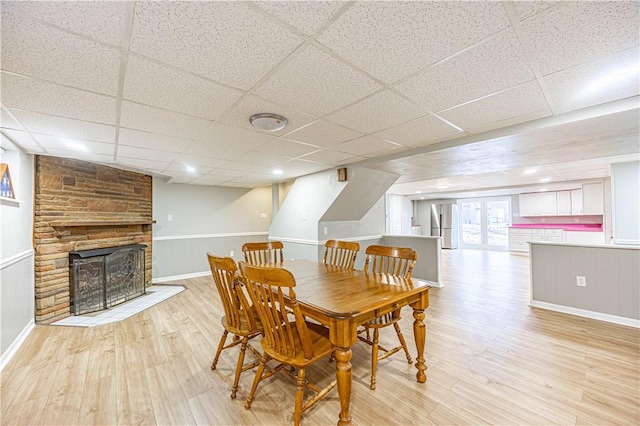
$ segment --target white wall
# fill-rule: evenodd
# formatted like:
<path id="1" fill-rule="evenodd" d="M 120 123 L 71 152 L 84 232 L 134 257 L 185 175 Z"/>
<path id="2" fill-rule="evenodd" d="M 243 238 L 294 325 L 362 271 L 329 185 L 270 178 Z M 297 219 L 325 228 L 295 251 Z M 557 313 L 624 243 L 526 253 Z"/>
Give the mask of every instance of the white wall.
<path id="1" fill-rule="evenodd" d="M 7 151 L 0 156 L 0 162 L 8 163 L 17 202 L 2 200 L 0 204 L 0 358 L 0 370 L 5 365 L 33 326 L 35 309 L 34 282 L 34 262 L 32 241 L 33 205 L 34 190 L 33 185 L 34 167 L 32 155 L 25 154 L 3 136 L 2 147 Z"/>
<path id="2" fill-rule="evenodd" d="M 161 179 L 153 180 L 153 216 L 155 220 L 153 242 L 153 282 L 159 282 L 169 279 L 200 275 L 210 273 L 205 253 L 210 252 L 222 256 L 228 256 L 232 250 L 236 260 L 242 260 L 241 245 L 248 241 L 267 241 L 272 209 L 271 187 L 262 187 L 251 190 L 247 189 L 177 184 L 170 184 Z"/>
<path id="3" fill-rule="evenodd" d="M 613 204 L 612 208 L 613 218 L 612 222 L 614 242 L 617 244 L 640 244 L 640 161 L 633 162 L 617 163 L 611 164 L 612 178 L 612 196 Z"/>

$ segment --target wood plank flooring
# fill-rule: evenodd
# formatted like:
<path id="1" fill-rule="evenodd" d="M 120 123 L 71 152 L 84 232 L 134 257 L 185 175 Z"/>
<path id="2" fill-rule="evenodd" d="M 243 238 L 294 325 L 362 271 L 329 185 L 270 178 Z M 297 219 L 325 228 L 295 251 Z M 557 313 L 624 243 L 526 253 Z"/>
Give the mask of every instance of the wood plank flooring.
<path id="1" fill-rule="evenodd" d="M 428 380 L 425 385 L 415 382 L 415 367 L 408 365 L 402 353 L 379 363 L 377 390 L 369 390 L 370 347 L 357 343 L 353 351 L 354 378 L 351 407 L 354 421 L 361 425 L 499 424 L 542 425 L 636 425 L 640 423 L 640 330 L 528 307 L 529 293 L 529 258 L 508 253 L 465 250 L 443 251 L 444 288 L 431 290 L 431 307 L 426 311 Z M 291 424 L 295 382 L 282 373 L 260 384 L 251 410 L 244 410 L 243 403 L 253 378 L 252 370 L 242 374 L 237 401 L 229 398 L 239 348 L 224 351 L 215 372 L 209 368 L 221 331 L 221 307 L 209 277 L 179 281 L 187 290 L 125 321 L 87 329 L 38 325 L 0 375 L 1 425 L 116 425 L 145 424 L 172 425 Z M 335 391 L 302 417 L 304 425 L 336 424 L 340 405 Z M 308 378 L 322 385 L 334 377 L 334 363 L 319 362 L 307 372 Z M 411 309 L 404 308 L 401 326 L 415 358 Z M 381 344 L 395 345 L 395 332 L 385 329 L 381 334 Z"/>

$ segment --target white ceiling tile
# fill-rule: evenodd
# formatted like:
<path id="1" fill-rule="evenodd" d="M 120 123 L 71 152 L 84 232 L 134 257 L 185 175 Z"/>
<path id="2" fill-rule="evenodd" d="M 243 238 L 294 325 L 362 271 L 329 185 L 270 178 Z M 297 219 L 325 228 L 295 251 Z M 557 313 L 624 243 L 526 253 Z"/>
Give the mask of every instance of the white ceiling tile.
<path id="1" fill-rule="evenodd" d="M 298 111 L 293 108 L 279 105 L 256 96 L 251 95 L 247 95 L 230 111 L 222 117 L 220 121 L 230 125 L 264 133 L 270 135 L 279 136 L 295 130 L 315 120 L 314 116 Z M 249 120 L 251 116 L 259 113 L 274 113 L 282 116 L 286 118 L 288 122 L 285 128 L 281 130 L 273 132 L 256 128 L 251 125 Z"/>
<path id="2" fill-rule="evenodd" d="M 44 152 L 44 150 L 32 136 L 28 132 L 20 130 L 6 129 L 2 129 L 2 133 L 12 141 L 20 146 L 26 150 L 30 152 Z"/>
<path id="3" fill-rule="evenodd" d="M 168 174 L 172 177 L 169 181 L 169 183 L 177 184 L 178 183 L 189 183 L 198 178 L 202 176 L 202 174 L 187 174 L 168 172 Z"/>
<path id="4" fill-rule="evenodd" d="M 383 153 L 389 153 L 393 150 L 399 149 L 398 145 L 377 137 L 369 135 L 367 135 L 360 138 L 350 141 L 342 143 L 332 148 L 338 151 L 360 156 L 373 157 L 380 155 Z"/>
<path id="5" fill-rule="evenodd" d="M 115 147 L 115 143 L 107 143 L 57 136 L 43 134 L 33 133 L 34 138 L 50 153 L 52 149 L 69 151 L 73 151 L 80 156 L 85 153 L 91 154 L 110 155 L 113 160 L 113 157 Z"/>
<path id="6" fill-rule="evenodd" d="M 120 64 L 120 50 L 82 38 L 3 11 L 1 40 L 2 68 L 4 70 L 39 78 L 70 86 L 110 95 L 117 95 Z"/>
<path id="7" fill-rule="evenodd" d="M 56 149 L 47 149 L 47 155 L 58 157 L 76 159 L 89 162 L 93 162 L 97 163 L 108 164 L 113 163 L 113 155 L 104 154 L 88 153 L 82 153 L 77 151 Z"/>
<path id="8" fill-rule="evenodd" d="M 188 164 L 184 162 L 174 161 L 166 168 L 163 172 L 172 176 L 183 176 L 195 178 L 196 175 L 200 176 L 208 173 L 214 169 L 213 167 L 198 165 Z"/>
<path id="9" fill-rule="evenodd" d="M 113 143 L 115 142 L 115 127 L 106 125 L 41 114 L 22 110 L 12 109 L 11 111 L 14 115 L 30 132 L 43 133 L 71 138 Z"/>
<path id="10" fill-rule="evenodd" d="M 192 166 L 206 168 L 214 168 L 219 167 L 224 164 L 224 160 L 217 159 L 200 156 L 185 154 L 181 154 L 173 163 L 182 164 L 186 166 Z"/>
<path id="11" fill-rule="evenodd" d="M 3 11 L 30 16 L 73 32 L 78 33 L 93 39 L 116 45 L 120 45 L 126 22 L 128 2 L 104 1 L 93 1 L 89 2 L 77 1 L 9 1 L 2 4 Z"/>
<path id="12" fill-rule="evenodd" d="M 119 145 L 123 145 L 144 148 L 173 152 L 181 152 L 185 150 L 187 146 L 194 142 L 192 139 L 188 139 L 172 136 L 129 129 L 121 128 L 119 134 Z"/>
<path id="13" fill-rule="evenodd" d="M 256 151 L 264 153 L 278 154 L 282 156 L 286 156 L 290 158 L 293 158 L 308 154 L 319 150 L 318 147 L 284 139 L 278 138 L 267 143 L 257 148 Z"/>
<path id="14" fill-rule="evenodd" d="M 545 10 L 558 4 L 565 3 L 565 1 L 557 0 L 559 1 L 545 0 L 532 0 L 530 1 L 516 1 L 512 2 L 515 7 L 518 14 L 520 20 L 523 20 L 539 13 Z"/>
<path id="15" fill-rule="evenodd" d="M 414 120 L 396 127 L 376 133 L 375 136 L 400 144 L 414 147 L 425 146 L 440 141 L 446 136 L 452 138 L 462 133 L 453 127 L 432 115 L 428 115 Z"/>
<path id="16" fill-rule="evenodd" d="M 211 171 L 208 175 L 216 179 L 229 180 L 237 178 L 252 173 L 261 168 L 262 167 L 254 166 L 250 171 L 242 170 L 227 169 L 223 168 L 217 168 Z"/>
<path id="17" fill-rule="evenodd" d="M 124 98 L 138 102 L 208 119 L 216 119 L 243 95 L 242 91 L 226 87 L 190 73 L 156 63 L 135 55 L 130 55 L 128 63 L 124 89 Z M 158 90 L 158 85 L 162 85 L 162 90 Z"/>
<path id="18" fill-rule="evenodd" d="M 223 162 L 217 170 L 224 169 L 230 170 L 238 172 L 245 172 L 242 174 L 248 174 L 246 173 L 254 172 L 262 167 L 260 166 L 237 161 L 227 161 L 229 160 Z"/>
<path id="19" fill-rule="evenodd" d="M 0 127 L 3 128 L 10 129 L 23 130 L 23 126 L 13 119 L 4 109 L 1 110 L 0 121 Z"/>
<path id="20" fill-rule="evenodd" d="M 300 37 L 278 25 L 240 2 L 137 2 L 134 23 L 132 31 L 131 50 L 212 79 L 247 91 L 269 71 L 293 51 L 303 41 Z"/>
<path id="21" fill-rule="evenodd" d="M 363 74 L 348 66 L 313 45 L 309 45 L 275 72 L 265 83 L 256 90 L 256 94 L 267 99 L 278 99 L 279 103 L 292 106 L 300 110 L 317 116 L 321 116 L 337 110 L 362 98 L 380 89 L 380 85 Z"/>
<path id="22" fill-rule="evenodd" d="M 336 125 L 326 120 L 322 119 L 291 133 L 287 134 L 284 138 L 322 147 L 330 147 L 342 142 L 360 137 L 362 133 Z"/>
<path id="23" fill-rule="evenodd" d="M 549 74 L 627 49 L 638 44 L 638 35 L 640 31 L 640 19 L 638 9 L 639 2 L 622 1 L 624 2 L 568 2 L 562 6 L 532 17 L 522 22 L 522 27 L 530 40 L 532 54 L 543 75 Z"/>
<path id="24" fill-rule="evenodd" d="M 262 186 L 265 186 L 265 184 L 261 182 L 254 182 L 250 183 L 231 181 L 227 181 L 229 182 L 224 182 L 221 186 L 225 187 L 240 188 L 248 188 L 246 189 L 254 188 Z"/>
<path id="25" fill-rule="evenodd" d="M 332 149 L 324 149 L 298 158 L 304 160 L 313 161 L 318 163 L 331 164 L 341 164 L 348 161 L 355 159 L 355 161 L 364 160 L 366 157 L 359 156 L 355 156 L 351 154 L 336 151 Z"/>
<path id="26" fill-rule="evenodd" d="M 22 109 L 88 121 L 110 124 L 116 124 L 116 98 L 87 92 L 80 90 L 64 87 L 55 84 L 44 82 L 31 78 L 19 76 L 3 72 L 1 73 L 2 83 L 1 99 L 4 106 Z"/>
<path id="27" fill-rule="evenodd" d="M 211 122 L 207 120 L 151 107 L 124 101 L 123 100 L 120 125 L 124 127 L 151 132 L 159 133 L 191 139 L 195 138 L 205 130 L 209 126 Z"/>
<path id="28" fill-rule="evenodd" d="M 550 75 L 544 77 L 549 92 L 559 112 L 564 112 L 638 95 L 639 91 L 640 71 L 638 64 L 640 52 L 637 46 L 625 51 Z"/>
<path id="29" fill-rule="evenodd" d="M 413 78 L 397 85 L 397 89 L 416 102 L 431 111 L 435 112 L 461 104 L 535 79 L 532 69 L 516 35 L 513 30 L 509 29 L 498 34 L 487 41 L 459 55 L 430 67 Z"/>
<path id="30" fill-rule="evenodd" d="M 292 158 L 285 152 L 274 153 L 254 151 L 250 151 L 242 155 L 242 160 L 245 162 L 262 166 L 269 167 L 273 166 L 277 164 L 282 163 Z"/>
<path id="31" fill-rule="evenodd" d="M 388 83 L 392 83 L 444 58 L 505 28 L 510 25 L 507 15 L 499 2 L 358 2 L 337 19 L 317 40 L 347 60 L 357 65 L 374 76 Z"/>
<path id="32" fill-rule="evenodd" d="M 121 158 L 118 158 L 117 163 L 134 167 L 144 170 L 164 170 L 168 165 L 169 167 L 169 162 L 158 161 L 147 159 Z"/>
<path id="33" fill-rule="evenodd" d="M 256 132 L 233 127 L 218 123 L 216 123 L 210 127 L 202 135 L 197 142 L 188 147 L 184 153 L 198 155 L 204 155 L 209 157 L 235 161 L 242 160 L 242 156 L 252 150 L 274 139 L 275 137 Z"/>
<path id="34" fill-rule="evenodd" d="M 269 12 L 269 13 L 308 35 L 312 35 L 342 7 L 347 2 L 338 1 L 261 1 L 255 3 L 258 7 Z"/>
<path id="35" fill-rule="evenodd" d="M 550 116 L 549 108 L 537 82 L 537 80 L 518 87 L 445 111 L 440 114 L 445 119 L 464 129 L 468 130 L 509 119 L 520 117 L 528 114 L 541 112 Z"/>
<path id="36" fill-rule="evenodd" d="M 215 176 L 208 175 L 204 175 L 197 178 L 190 182 L 190 184 L 195 185 L 200 185 L 217 186 L 222 184 L 227 181 L 227 180 L 215 177 Z"/>
<path id="37" fill-rule="evenodd" d="M 154 149 L 149 149 L 122 145 L 118 147 L 117 154 L 117 159 L 124 158 L 147 159 L 152 159 L 156 161 L 169 162 L 178 158 L 179 154 L 174 152 L 162 151 Z"/>
<path id="38" fill-rule="evenodd" d="M 366 133 L 370 133 L 385 129 L 413 119 L 426 113 L 409 101 L 389 90 L 384 90 L 326 117 L 329 121 Z"/>

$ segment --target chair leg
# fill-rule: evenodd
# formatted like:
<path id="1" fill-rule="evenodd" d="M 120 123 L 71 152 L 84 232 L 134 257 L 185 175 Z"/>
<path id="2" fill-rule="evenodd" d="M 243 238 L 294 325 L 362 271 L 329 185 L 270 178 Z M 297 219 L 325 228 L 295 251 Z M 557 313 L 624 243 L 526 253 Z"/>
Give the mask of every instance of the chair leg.
<path id="1" fill-rule="evenodd" d="M 248 338 L 246 335 L 242 340 L 240 351 L 238 358 L 236 371 L 233 385 L 231 394 L 231 398 L 235 400 L 238 387 L 239 381 L 243 366 L 246 351 L 248 342 Z"/>
<path id="2" fill-rule="evenodd" d="M 260 363 L 256 372 L 252 386 L 249 394 L 246 400 L 245 405 L 245 409 L 250 409 L 253 398 L 258 385 L 262 378 L 266 364 L 268 360 L 268 355 L 263 355 L 260 361 Z"/>
<path id="3" fill-rule="evenodd" d="M 216 365 L 218 361 L 220 355 L 222 351 L 227 338 L 228 332 L 226 329 L 220 339 L 218 347 L 213 361 L 211 366 L 211 370 L 215 370 L 216 369 Z"/>
<path id="4" fill-rule="evenodd" d="M 372 357 L 371 370 L 372 368 L 371 376 L 370 389 L 375 391 L 376 387 L 376 375 L 378 359 L 378 355 L 379 333 L 379 329 L 375 327 L 373 335 L 372 353 Z"/>
<path id="5" fill-rule="evenodd" d="M 305 387 L 306 379 L 306 370 L 303 368 L 299 368 L 297 375 L 297 382 L 295 399 L 294 414 L 294 426 L 299 426 L 300 424 L 302 413 L 302 408 L 304 400 Z"/>
<path id="6" fill-rule="evenodd" d="M 409 351 L 402 333 L 399 325 L 397 322 L 393 324 L 402 347 L 404 350 L 408 363 L 410 364 L 412 363 L 412 359 L 410 355 Z"/>

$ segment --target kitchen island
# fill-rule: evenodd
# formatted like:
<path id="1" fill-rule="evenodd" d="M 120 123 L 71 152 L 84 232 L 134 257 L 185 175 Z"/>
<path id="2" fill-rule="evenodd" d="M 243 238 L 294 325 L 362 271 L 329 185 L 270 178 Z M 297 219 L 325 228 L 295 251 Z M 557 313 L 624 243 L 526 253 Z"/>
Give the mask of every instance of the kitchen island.
<path id="1" fill-rule="evenodd" d="M 530 241 L 531 295 L 530 306 L 552 310 L 625 325 L 640 328 L 640 246 L 601 245 L 555 242 Z"/>

